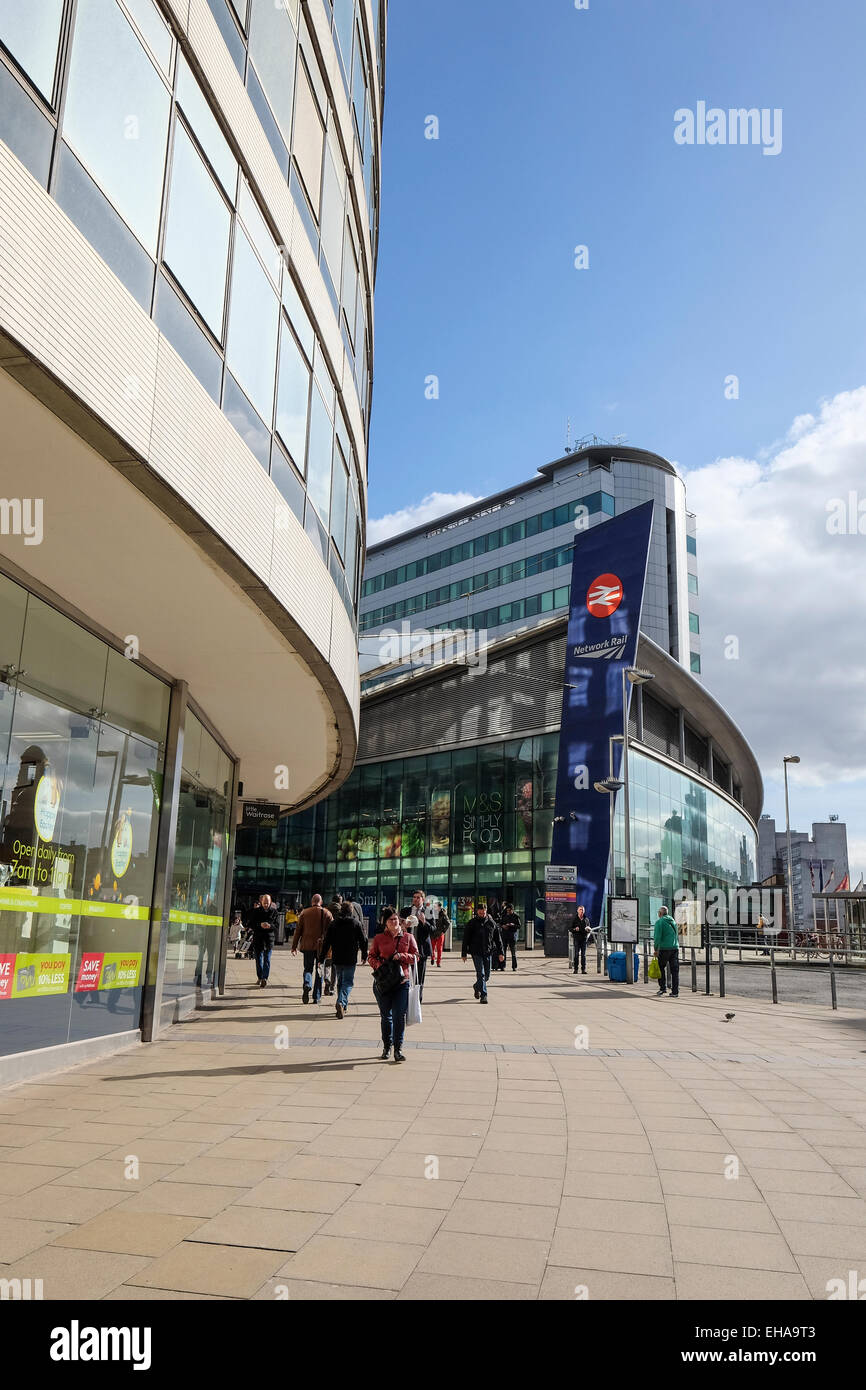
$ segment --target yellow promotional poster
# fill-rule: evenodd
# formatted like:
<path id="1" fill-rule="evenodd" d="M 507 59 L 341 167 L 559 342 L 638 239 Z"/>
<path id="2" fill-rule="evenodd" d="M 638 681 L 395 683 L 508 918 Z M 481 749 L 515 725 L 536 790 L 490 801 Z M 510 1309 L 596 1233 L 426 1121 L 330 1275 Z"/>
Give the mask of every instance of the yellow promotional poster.
<path id="1" fill-rule="evenodd" d="M 125 812 L 117 822 L 111 848 L 111 864 L 113 873 L 116 878 L 121 878 L 126 873 L 130 863 L 132 854 L 132 828 L 129 816 Z"/>
<path id="2" fill-rule="evenodd" d="M 66 993 L 68 988 L 71 958 L 69 954 L 43 952 L 32 954 L 17 954 L 14 961 L 11 998 L 24 998 Z"/>
<path id="3" fill-rule="evenodd" d="M 120 989 L 133 987 L 138 984 L 141 971 L 142 953 L 128 952 L 114 952 L 104 954 L 98 989 Z"/>
<path id="4" fill-rule="evenodd" d="M 46 773 L 41 778 L 37 786 L 34 803 L 34 817 L 35 827 L 40 838 L 47 842 L 53 839 L 60 803 L 61 788 L 58 779 L 52 774 Z"/>

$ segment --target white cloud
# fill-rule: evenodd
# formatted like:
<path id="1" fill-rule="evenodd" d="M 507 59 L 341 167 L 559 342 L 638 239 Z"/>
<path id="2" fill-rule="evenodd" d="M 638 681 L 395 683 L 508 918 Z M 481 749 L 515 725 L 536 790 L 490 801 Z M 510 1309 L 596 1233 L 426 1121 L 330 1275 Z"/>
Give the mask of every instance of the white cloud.
<path id="1" fill-rule="evenodd" d="M 453 511 L 469 506 L 481 499 L 467 492 L 449 493 L 433 492 L 424 497 L 419 503 L 413 504 L 381 518 L 369 520 L 367 539 L 369 545 L 397 538 L 402 534 Z"/>
<path id="2" fill-rule="evenodd" d="M 777 776 L 783 754 L 794 751 L 802 757 L 797 780 L 815 787 L 866 777 L 866 535 L 831 535 L 826 527 L 831 503 L 855 493 L 866 504 L 866 390 L 865 386 L 822 403 L 816 416 L 798 415 L 784 439 L 770 449 L 762 462 L 737 457 L 722 459 L 686 474 L 689 507 L 697 514 L 703 674 L 708 687 L 741 726 L 767 774 Z M 724 641 L 731 634 L 739 639 L 739 660 L 725 660 Z"/>

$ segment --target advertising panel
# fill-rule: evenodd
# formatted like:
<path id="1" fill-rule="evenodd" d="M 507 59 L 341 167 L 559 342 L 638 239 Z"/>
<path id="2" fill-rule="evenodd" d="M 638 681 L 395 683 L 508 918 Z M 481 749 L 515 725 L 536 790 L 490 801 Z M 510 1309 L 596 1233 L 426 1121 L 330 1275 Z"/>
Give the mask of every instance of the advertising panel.
<path id="1" fill-rule="evenodd" d="M 609 799 L 595 790 L 595 783 L 609 776 L 610 737 L 623 731 L 622 670 L 635 664 L 653 514 L 653 502 L 648 502 L 590 530 L 577 538 L 574 549 L 551 860 L 556 864 L 578 866 L 577 900 L 584 905 L 591 922 L 601 921 L 610 846 Z M 567 936 L 547 925 L 545 931 L 545 954 L 559 956 L 567 955 Z M 619 762 L 622 750 L 616 745 Z"/>

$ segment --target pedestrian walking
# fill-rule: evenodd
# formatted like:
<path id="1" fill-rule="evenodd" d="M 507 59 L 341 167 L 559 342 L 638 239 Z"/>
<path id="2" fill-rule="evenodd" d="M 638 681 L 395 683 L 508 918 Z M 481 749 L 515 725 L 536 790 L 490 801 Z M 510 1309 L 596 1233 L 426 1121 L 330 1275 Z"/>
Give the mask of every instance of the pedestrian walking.
<path id="1" fill-rule="evenodd" d="M 420 952 L 418 963 L 419 1002 L 423 1002 L 423 991 L 427 962 L 432 956 L 431 927 L 435 919 L 435 911 L 432 905 L 426 902 L 425 894 L 419 890 L 413 894 L 412 905 L 401 914 L 405 923 L 410 917 L 415 919 L 416 925 L 411 929 L 415 937 Z"/>
<path id="2" fill-rule="evenodd" d="M 367 962 L 368 950 L 367 937 L 352 910 L 351 904 L 344 901 L 337 916 L 326 929 L 321 948 L 322 958 L 331 950 L 335 970 L 337 998 L 335 1008 L 337 1018 L 342 1020 L 348 1008 L 348 999 L 353 987 L 359 951 L 363 963 Z"/>
<path id="3" fill-rule="evenodd" d="M 451 926 L 450 921 L 441 905 L 439 906 L 435 923 L 431 927 L 431 944 L 432 960 L 437 968 L 441 968 L 442 952 L 446 935 Z"/>
<path id="4" fill-rule="evenodd" d="M 322 940 L 333 918 L 329 910 L 324 908 L 321 894 L 314 894 L 311 905 L 300 913 L 292 940 L 292 954 L 296 956 L 299 946 L 303 957 L 303 1004 L 309 1003 L 312 989 L 312 1002 L 317 1005 L 321 999 L 322 975 L 319 969 L 319 956 Z"/>
<path id="5" fill-rule="evenodd" d="M 271 896 L 265 893 L 260 896 L 257 903 L 248 915 L 247 926 L 253 930 L 253 950 L 259 987 L 263 988 L 267 986 L 270 972 L 271 956 L 275 941 L 277 926 L 277 909 L 273 906 Z"/>
<path id="6" fill-rule="evenodd" d="M 591 925 L 585 913 L 585 907 L 581 904 L 578 908 L 572 923 L 571 928 L 573 943 L 573 973 L 577 974 L 579 969 L 581 974 L 586 974 L 586 949 L 591 931 Z"/>
<path id="7" fill-rule="evenodd" d="M 670 968 L 671 990 L 671 997 L 678 997 L 679 989 L 679 940 L 676 922 L 669 916 L 667 906 L 660 906 L 654 929 L 654 954 L 658 958 L 661 972 L 659 983 L 658 998 L 666 994 L 666 970 Z"/>
<path id="8" fill-rule="evenodd" d="M 462 961 L 467 961 L 467 955 L 471 955 L 476 969 L 475 997 L 481 1004 L 487 1004 L 487 984 L 490 974 L 493 955 L 499 960 L 504 962 L 504 954 L 499 926 L 488 916 L 486 905 L 480 904 L 475 915 L 465 927 L 462 948 Z"/>
<path id="9" fill-rule="evenodd" d="M 380 1060 L 389 1060 L 393 1044 L 395 1062 L 403 1062 L 405 1058 L 402 1050 L 409 997 L 409 978 L 412 962 L 418 960 L 419 950 L 415 937 L 405 930 L 398 916 L 394 913 L 387 921 L 384 931 L 377 933 L 370 947 L 367 960 L 374 972 L 373 989 L 380 1012 L 383 1049 Z"/>
<path id="10" fill-rule="evenodd" d="M 499 926 L 505 955 L 510 951 L 513 971 L 517 971 L 516 943 L 519 935 L 520 921 L 514 911 L 512 903 L 508 902 L 504 906 L 504 910 L 499 922 Z M 505 961 L 501 967 L 505 970 Z"/>

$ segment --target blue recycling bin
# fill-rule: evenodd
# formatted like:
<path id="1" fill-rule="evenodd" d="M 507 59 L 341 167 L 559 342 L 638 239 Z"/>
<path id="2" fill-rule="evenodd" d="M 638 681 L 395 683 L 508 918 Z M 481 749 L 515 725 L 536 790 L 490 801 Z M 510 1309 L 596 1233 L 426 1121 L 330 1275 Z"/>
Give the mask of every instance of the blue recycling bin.
<path id="1" fill-rule="evenodd" d="M 616 951 L 608 954 L 607 960 L 608 966 L 608 978 L 613 982 L 626 983 L 626 951 Z M 636 951 L 634 957 L 634 981 L 639 980 L 639 958 Z"/>

